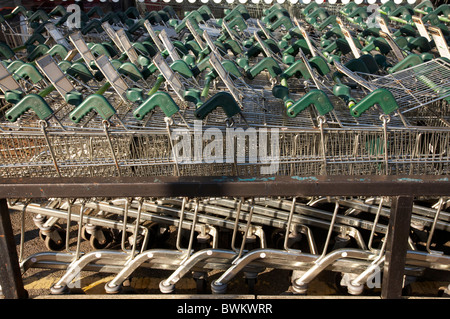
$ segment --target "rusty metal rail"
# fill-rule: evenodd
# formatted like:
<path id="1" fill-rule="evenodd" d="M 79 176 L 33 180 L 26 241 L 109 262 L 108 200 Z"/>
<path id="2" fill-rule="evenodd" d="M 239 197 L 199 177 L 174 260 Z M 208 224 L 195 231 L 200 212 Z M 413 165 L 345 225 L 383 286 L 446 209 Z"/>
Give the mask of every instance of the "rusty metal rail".
<path id="1" fill-rule="evenodd" d="M 0 183 L 0 260 L 0 285 L 6 298 L 26 298 L 27 294 L 23 286 L 6 199 L 11 198 L 48 198 L 52 197 L 67 198 L 100 197 L 171 197 L 186 196 L 190 197 L 225 196 L 247 197 L 264 196 L 387 196 L 392 198 L 392 203 L 389 222 L 389 234 L 387 240 L 385 261 L 381 297 L 387 299 L 400 298 L 404 272 L 413 199 L 418 196 L 450 196 L 450 177 L 446 176 L 285 176 L 263 177 L 159 177 L 137 178 L 130 177 L 108 178 L 44 178 L 22 179 L 3 179 Z"/>

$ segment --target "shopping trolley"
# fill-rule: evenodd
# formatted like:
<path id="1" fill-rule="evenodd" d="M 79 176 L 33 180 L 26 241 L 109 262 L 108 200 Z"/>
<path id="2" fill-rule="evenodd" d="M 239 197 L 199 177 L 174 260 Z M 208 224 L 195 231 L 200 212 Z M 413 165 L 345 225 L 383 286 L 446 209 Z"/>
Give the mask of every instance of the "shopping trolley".
<path id="1" fill-rule="evenodd" d="M 448 114 L 445 109 L 429 110 L 432 103 L 444 103 L 448 97 L 447 61 L 437 59 L 388 75 L 363 74 L 351 71 L 336 60 L 333 65 L 342 83 L 354 89 L 364 101 L 349 109 L 347 104 L 333 103 L 333 111 L 320 116 L 313 112 L 300 112 L 294 116 L 287 114 L 286 105 L 271 93 L 285 67 L 274 73 L 264 69 L 251 79 L 241 76 L 265 58 L 282 59 L 257 33 L 240 33 L 241 41 L 252 37 L 266 57 L 250 58 L 233 69 L 214 41 L 214 32 L 197 32 L 195 24 L 187 20 L 186 25 L 194 38 L 201 35 L 209 50 L 207 67 L 188 82 L 168 65 L 181 60 L 172 51 L 163 57 L 161 48 L 141 68 L 153 64 L 153 76 L 131 79 L 118 71 L 121 65 L 106 55 L 95 56 L 78 32 L 68 38 L 83 58 L 85 67 L 92 73 L 99 70 L 103 78 L 89 77 L 89 81 L 77 81 L 46 54 L 35 61 L 46 79 L 34 90 L 39 91 L 54 85 L 53 94 L 44 96 L 43 101 L 52 106 L 70 99 L 75 105 L 65 102 L 62 111 L 39 117 L 39 109 L 18 113 L 16 121 L 8 120 L 10 105 L 5 105 L 0 126 L 2 178 L 66 177 L 76 179 L 110 177 L 214 176 L 219 184 L 225 175 L 239 179 L 256 178 L 269 181 L 277 175 L 308 179 L 313 175 L 345 175 L 352 176 L 375 175 L 444 175 L 448 170 Z M 23 253 L 25 242 L 21 236 L 19 258 L 23 272 L 32 267 L 64 268 L 64 273 L 51 289 L 52 294 L 65 293 L 73 280 L 84 270 L 101 268 L 117 275 L 104 286 L 107 293 L 118 293 L 125 282 L 139 267 L 170 270 L 159 286 L 161 293 L 173 293 L 179 280 L 191 272 L 200 287 L 205 289 L 209 271 L 223 271 L 211 284 L 212 293 L 226 293 L 228 284 L 242 272 L 253 293 L 258 275 L 267 268 L 291 270 L 292 292 L 306 293 L 311 282 L 325 269 L 335 271 L 338 284 L 352 294 L 363 293 L 364 284 L 385 261 L 390 202 L 387 198 L 337 197 L 284 197 L 268 196 L 224 197 L 214 196 L 123 198 L 106 197 L 50 199 L 41 203 L 16 199 L 9 200 L 9 208 L 23 214 L 32 213 L 48 251 L 25 257 Z M 413 209 L 412 224 L 418 238 L 410 239 L 406 264 L 415 269 L 409 275 L 418 278 L 422 277 L 425 268 L 449 270 L 449 259 L 446 250 L 431 262 L 429 256 L 436 256 L 430 245 L 442 244 L 439 235 L 448 233 L 448 200 L 434 198 L 425 203 L 417 202 Z M 127 53 L 126 59 L 134 65 L 139 58 L 119 28 L 110 34 L 106 25 L 103 35 L 118 41 L 115 45 Z M 330 96 L 334 78 L 317 75 L 303 53 L 301 57 L 310 78 L 309 86 L 328 90 Z M 5 92 L 22 87 L 6 69 L 0 82 Z M 304 85 L 291 83 L 289 88 L 297 99 L 308 95 Z M 170 42 L 161 32 L 154 44 L 170 48 Z M 287 34 L 266 30 L 265 38 L 279 39 Z M 162 245 L 160 241 L 169 236 L 175 239 L 174 245 Z M 89 240 L 90 251 L 81 251 L 82 240 Z M 426 238 L 423 251 L 416 247 Z M 151 38 L 151 26 L 143 24 Z M 384 103 L 384 96 L 390 97 L 389 104 Z M 76 224 L 76 235 L 69 231 Z"/>

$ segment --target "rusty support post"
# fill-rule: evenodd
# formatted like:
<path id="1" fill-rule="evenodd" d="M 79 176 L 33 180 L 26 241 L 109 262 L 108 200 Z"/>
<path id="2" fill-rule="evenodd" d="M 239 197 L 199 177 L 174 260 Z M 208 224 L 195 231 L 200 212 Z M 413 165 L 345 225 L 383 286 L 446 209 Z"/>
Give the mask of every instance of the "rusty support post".
<path id="1" fill-rule="evenodd" d="M 392 199 L 386 247 L 386 257 L 384 265 L 382 286 L 381 297 L 384 299 L 397 299 L 401 298 L 407 249 L 408 239 L 410 232 L 410 228 L 413 200 L 413 196 L 394 196 Z"/>
<path id="2" fill-rule="evenodd" d="M 24 287 L 20 270 L 14 237 L 9 214 L 9 210 L 7 204 L 6 199 L 0 199 L 0 285 L 2 289 L 2 292 L 6 299 L 20 299 L 27 298 L 27 293 Z"/>

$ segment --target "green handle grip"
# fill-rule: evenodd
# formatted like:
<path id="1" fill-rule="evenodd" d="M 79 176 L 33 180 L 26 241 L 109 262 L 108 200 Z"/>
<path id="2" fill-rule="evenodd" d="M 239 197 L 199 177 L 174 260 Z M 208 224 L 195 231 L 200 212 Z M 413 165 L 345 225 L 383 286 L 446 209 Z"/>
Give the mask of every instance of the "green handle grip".
<path id="1" fill-rule="evenodd" d="M 230 39 L 228 39 L 223 42 L 224 49 L 232 51 L 233 55 L 237 56 L 238 55 L 243 52 L 240 46 L 237 41 Z"/>
<path id="2" fill-rule="evenodd" d="M 2 57 L 6 60 L 8 60 L 14 57 L 15 54 L 13 50 L 6 44 L 2 42 L 0 42 L 0 57 Z"/>
<path id="3" fill-rule="evenodd" d="M 16 104 L 21 101 L 22 98 L 24 93 L 20 90 L 9 90 L 5 92 L 5 99 L 8 103 L 15 104 Z"/>
<path id="4" fill-rule="evenodd" d="M 237 78 L 243 77 L 241 73 L 234 62 L 230 60 L 223 60 L 222 63 L 221 63 L 225 70 L 229 73 Z"/>
<path id="5" fill-rule="evenodd" d="M 336 16 L 334 15 L 332 15 L 325 19 L 317 25 L 315 27 L 316 30 L 321 31 L 325 28 L 329 26 L 330 25 L 336 26 L 338 25 L 336 20 Z"/>
<path id="6" fill-rule="evenodd" d="M 145 116 L 148 113 L 156 107 L 160 107 L 161 109 L 167 117 L 170 117 L 179 111 L 179 108 L 175 102 L 169 94 L 165 92 L 157 92 L 152 95 L 133 112 L 134 117 L 137 119 L 142 120 Z"/>
<path id="7" fill-rule="evenodd" d="M 204 15 L 208 15 L 208 16 L 212 15 L 212 13 L 210 9 L 207 5 L 202 5 L 201 7 L 196 10 L 203 16 Z"/>
<path id="8" fill-rule="evenodd" d="M 14 17 L 15 16 L 20 13 L 24 16 L 26 17 L 28 16 L 27 11 L 24 7 L 20 5 L 15 7 L 12 12 L 4 16 L 5 19 L 9 19 Z"/>
<path id="9" fill-rule="evenodd" d="M 88 17 L 94 17 L 92 16 L 97 15 L 99 17 L 103 17 L 104 15 L 104 13 L 100 6 L 95 6 L 90 9 L 87 14 Z"/>
<path id="10" fill-rule="evenodd" d="M 42 21 L 44 22 L 49 20 L 49 17 L 46 12 L 40 9 L 39 9 L 30 16 L 29 19 L 28 23 L 35 21 Z"/>
<path id="11" fill-rule="evenodd" d="M 195 11 L 191 11 L 176 27 L 175 25 L 175 30 L 178 34 L 179 33 L 186 27 L 187 20 L 190 20 L 190 22 L 192 25 L 196 30 L 200 30 L 198 23 L 199 22 L 203 20 L 203 18 L 199 12 Z"/>
<path id="12" fill-rule="evenodd" d="M 385 114 L 389 114 L 394 111 L 398 109 L 398 105 L 394 97 L 390 91 L 384 88 L 380 88 L 375 90 L 368 95 L 364 98 L 358 103 L 350 109 L 351 115 L 355 117 L 360 117 L 363 113 L 376 104 L 378 104 L 381 108 Z"/>
<path id="13" fill-rule="evenodd" d="M 44 55 L 48 52 L 50 48 L 47 45 L 43 44 L 38 44 L 28 56 L 28 61 L 31 62 L 40 57 Z"/>
<path id="14" fill-rule="evenodd" d="M 349 45 L 345 39 L 339 38 L 338 38 L 330 44 L 322 49 L 323 52 L 331 53 L 335 51 L 337 51 L 342 55 L 344 55 L 352 51 Z"/>
<path id="15" fill-rule="evenodd" d="M 189 50 L 194 53 L 195 56 L 198 57 L 202 51 L 202 50 L 199 44 L 194 40 L 190 40 L 185 43 L 185 48 Z"/>
<path id="16" fill-rule="evenodd" d="M 415 54 L 410 54 L 404 59 L 388 70 L 388 72 L 392 74 L 393 73 L 406 69 L 419 64 L 423 63 L 422 59 L 419 55 Z"/>
<path id="17" fill-rule="evenodd" d="M 319 114 L 323 116 L 329 112 L 333 110 L 333 106 L 327 95 L 323 91 L 319 90 L 312 90 L 286 110 L 289 117 L 296 117 L 300 112 L 304 110 L 312 104 L 315 107 Z"/>
<path id="18" fill-rule="evenodd" d="M 280 17 L 277 21 L 272 24 L 268 25 L 268 27 L 267 27 L 270 31 L 274 31 L 281 27 L 282 26 L 284 26 L 286 30 L 293 28 L 293 24 L 290 18 L 286 16 Z"/>
<path id="19" fill-rule="evenodd" d="M 282 71 L 280 67 L 276 61 L 271 57 L 267 57 L 265 58 L 259 62 L 247 72 L 247 76 L 251 79 L 253 79 L 260 73 L 265 70 L 267 70 L 272 78 L 276 77 L 282 73 Z"/>
<path id="20" fill-rule="evenodd" d="M 27 77 L 34 83 L 36 83 L 43 79 L 42 75 L 40 73 L 33 64 L 25 63 L 19 67 L 14 73 L 14 75 L 23 78 Z"/>
<path id="21" fill-rule="evenodd" d="M 171 69 L 176 72 L 180 74 L 184 77 L 186 78 L 190 78 L 193 77 L 193 74 L 191 70 L 185 61 L 181 60 L 177 60 L 170 64 Z"/>
<path id="22" fill-rule="evenodd" d="M 234 16 L 238 14 L 242 15 L 245 20 L 246 20 L 250 18 L 249 12 L 248 12 L 246 7 L 242 4 L 239 4 L 231 10 L 227 9 L 224 10 L 225 15 L 226 15 L 224 19 L 226 21 L 233 18 Z"/>
<path id="23" fill-rule="evenodd" d="M 429 52 L 432 48 L 427 38 L 420 36 L 419 37 L 409 40 L 408 46 L 412 52 L 412 50 L 416 50 L 422 52 Z"/>
<path id="24" fill-rule="evenodd" d="M 67 68 L 66 73 L 76 78 L 78 78 L 82 81 L 86 83 L 95 78 L 94 77 L 94 76 L 85 64 L 80 62 L 74 62 Z"/>
<path id="25" fill-rule="evenodd" d="M 239 106 L 230 93 L 226 92 L 219 92 L 212 97 L 198 108 L 195 110 L 194 115 L 199 119 L 203 119 L 218 107 L 221 107 L 227 116 L 229 118 L 241 112 L 241 110 Z"/>
<path id="26" fill-rule="evenodd" d="M 132 6 L 125 11 L 125 14 L 129 17 L 133 19 L 139 19 L 140 17 L 139 11 L 138 11 L 136 7 Z"/>
<path id="27" fill-rule="evenodd" d="M 299 39 L 289 46 L 287 47 L 283 50 L 283 54 L 289 54 L 293 56 L 296 56 L 298 53 L 300 48 L 306 54 L 310 54 L 310 50 L 306 41 L 307 40 L 301 39 Z"/>
<path id="28" fill-rule="evenodd" d="M 189 89 L 184 91 L 183 94 L 183 99 L 186 101 L 194 103 L 196 106 L 197 107 L 201 105 L 202 103 L 201 96 L 201 92 L 198 90 L 193 88 L 189 88 Z"/>
<path id="29" fill-rule="evenodd" d="M 68 13 L 62 5 L 57 5 L 54 9 L 53 8 L 49 14 L 49 16 L 56 16 L 58 15 L 63 16 Z"/>
<path id="30" fill-rule="evenodd" d="M 290 66 L 286 69 L 285 69 L 281 75 L 281 79 L 282 78 L 288 79 L 294 76 L 298 78 L 302 78 L 306 80 L 308 80 L 311 76 L 306 66 L 303 62 L 302 60 L 298 60 Z"/>
<path id="31" fill-rule="evenodd" d="M 122 74 L 131 79 L 131 80 L 136 82 L 140 80 L 143 80 L 143 76 L 141 72 L 139 70 L 133 63 L 129 62 L 126 62 L 121 65 L 120 66 L 117 70 L 120 74 Z"/>
<path id="32" fill-rule="evenodd" d="M 273 96 L 277 98 L 282 99 L 286 108 L 290 108 L 295 102 L 290 98 L 289 94 L 289 90 L 286 84 L 286 80 L 282 79 L 281 81 L 282 85 L 276 85 L 272 88 L 272 92 Z"/>
<path id="33" fill-rule="evenodd" d="M 319 8 L 319 5 L 314 1 L 313 1 L 309 4 L 301 11 L 304 16 L 305 14 L 305 16 L 310 14 L 318 8 Z"/>
<path id="34" fill-rule="evenodd" d="M 111 53 L 110 52 L 104 45 L 99 43 L 95 43 L 90 47 L 90 51 L 95 55 L 98 56 L 105 55 L 109 57 L 111 57 Z"/>
<path id="35" fill-rule="evenodd" d="M 99 94 L 92 94 L 87 98 L 78 106 L 70 113 L 70 119 L 75 123 L 79 123 L 85 115 L 87 115 L 90 111 L 94 110 L 105 120 L 109 120 L 116 112 L 115 110 L 105 97 Z"/>
<path id="36" fill-rule="evenodd" d="M 21 99 L 16 105 L 9 109 L 6 113 L 6 117 L 9 121 L 14 122 L 23 114 L 31 108 L 41 120 L 45 120 L 53 114 L 52 110 L 44 99 L 40 96 L 36 94 L 30 94 Z"/>
<path id="37" fill-rule="evenodd" d="M 343 15 L 347 15 L 358 8 L 356 3 L 354 2 L 350 2 L 344 6 L 340 11 Z"/>
<path id="38" fill-rule="evenodd" d="M 127 99 L 132 102 L 142 102 L 143 100 L 143 95 L 142 93 L 143 89 L 139 88 L 129 88 L 128 90 L 127 88 L 126 95 Z"/>
<path id="39" fill-rule="evenodd" d="M 349 107 L 351 107 L 356 104 L 356 100 L 352 97 L 350 92 L 351 90 L 349 86 L 342 84 L 337 84 L 333 86 L 333 94 L 338 97 L 344 100 Z"/>
<path id="40" fill-rule="evenodd" d="M 81 33 L 84 35 L 88 34 L 90 31 L 95 30 L 99 33 L 101 33 L 103 30 L 101 23 L 101 21 L 96 19 L 92 19 L 94 20 L 91 20 L 81 29 Z"/>
<path id="41" fill-rule="evenodd" d="M 233 19 L 228 22 L 229 29 L 230 28 L 234 28 L 235 26 L 238 27 L 239 31 L 243 32 L 244 31 L 247 29 L 247 24 L 246 24 L 244 19 L 243 19 L 242 15 L 236 15 Z"/>
<path id="42" fill-rule="evenodd" d="M 71 105 L 77 106 L 81 104 L 83 100 L 83 96 L 82 93 L 79 92 L 74 90 L 65 94 L 64 98 L 67 103 Z"/>
<path id="43" fill-rule="evenodd" d="M 25 62 L 24 62 L 21 60 L 16 60 L 12 62 L 7 66 L 8 71 L 12 74 L 22 66 Z M 18 77 L 13 76 L 17 79 Z"/>
<path id="44" fill-rule="evenodd" d="M 58 55 L 61 59 L 62 60 L 66 58 L 69 52 L 68 51 L 65 47 L 60 44 L 55 44 L 45 53 L 48 54 L 51 56 Z"/>

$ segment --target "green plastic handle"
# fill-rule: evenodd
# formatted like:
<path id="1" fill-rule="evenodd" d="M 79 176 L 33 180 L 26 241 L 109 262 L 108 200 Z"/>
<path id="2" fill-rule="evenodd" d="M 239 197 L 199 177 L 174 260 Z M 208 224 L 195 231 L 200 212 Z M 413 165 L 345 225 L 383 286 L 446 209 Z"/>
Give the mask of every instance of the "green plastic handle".
<path id="1" fill-rule="evenodd" d="M 24 16 L 27 17 L 27 11 L 24 6 L 18 5 L 20 6 L 16 6 L 12 12 L 7 15 L 4 16 L 5 19 L 9 19 L 14 17 L 15 16 L 20 13 Z"/>
<path id="2" fill-rule="evenodd" d="M 127 88 L 126 95 L 127 99 L 132 102 L 142 102 L 143 100 L 143 89 L 139 88 L 129 88 L 128 90 Z"/>
<path id="3" fill-rule="evenodd" d="M 14 57 L 15 54 L 13 50 L 6 44 L 2 42 L 0 42 L 0 57 L 2 57 L 6 60 L 8 60 Z"/>
<path id="4" fill-rule="evenodd" d="M 195 110 L 194 115 L 199 119 L 203 119 L 218 107 L 221 107 L 227 116 L 229 118 L 241 112 L 241 110 L 239 106 L 230 93 L 226 92 L 219 92 L 212 97 L 199 107 Z"/>
<path id="5" fill-rule="evenodd" d="M 53 114 L 52 110 L 44 99 L 40 96 L 36 94 L 30 94 L 21 99 L 16 105 L 9 109 L 6 113 L 6 117 L 9 121 L 14 122 L 23 114 L 31 108 L 41 120 L 45 120 Z"/>
<path id="6" fill-rule="evenodd" d="M 177 60 L 170 64 L 171 69 L 176 72 L 180 74 L 184 77 L 186 78 L 190 78 L 193 77 L 193 74 L 186 62 L 182 60 Z"/>
<path id="7" fill-rule="evenodd" d="M 136 82 L 140 80 L 143 80 L 143 76 L 141 72 L 139 70 L 133 63 L 130 62 L 126 62 L 122 64 L 117 70 L 119 73 L 124 75 L 132 80 Z"/>
<path id="8" fill-rule="evenodd" d="M 315 107 L 319 114 L 323 116 L 333 110 L 333 106 L 327 95 L 323 91 L 319 90 L 312 90 L 286 110 L 289 117 L 296 117 L 300 112 L 304 110 L 312 104 Z"/>
<path id="9" fill-rule="evenodd" d="M 317 25 L 315 27 L 316 30 L 321 31 L 325 28 L 329 26 L 330 25 L 336 26 L 338 25 L 336 20 L 336 16 L 334 15 L 332 15 L 325 19 Z"/>
<path id="10" fill-rule="evenodd" d="M 136 7 L 132 6 L 125 11 L 125 14 L 129 17 L 133 19 L 139 19 L 140 17 L 139 11 L 138 11 Z"/>
<path id="11" fill-rule="evenodd" d="M 302 78 L 306 80 L 308 80 L 311 76 L 302 60 L 298 60 L 286 69 L 283 72 L 280 76 L 282 78 L 288 79 L 294 76 L 298 78 Z"/>
<path id="12" fill-rule="evenodd" d="M 243 32 L 247 29 L 247 25 L 245 21 L 242 16 L 243 15 L 236 15 L 234 18 L 227 23 L 228 27 L 234 29 L 232 28 L 236 27 L 240 30 L 239 31 Z"/>
<path id="13" fill-rule="evenodd" d="M 69 68 L 67 68 L 66 73 L 74 77 L 78 78 L 82 81 L 86 83 L 95 78 L 94 77 L 94 76 L 85 64 L 80 62 L 73 62 Z"/>
<path id="14" fill-rule="evenodd" d="M 21 101 L 22 98 L 24 93 L 20 90 L 9 90 L 5 92 L 5 99 L 8 103 L 15 104 L 16 104 Z"/>
<path id="15" fill-rule="evenodd" d="M 342 84 L 337 84 L 333 86 L 333 94 L 338 97 L 344 100 L 349 107 L 350 107 L 356 104 L 356 100 L 351 96 L 351 89 L 349 86 Z"/>
<path id="16" fill-rule="evenodd" d="M 145 115 L 151 111 L 156 107 L 159 107 L 164 113 L 167 117 L 170 117 L 179 111 L 179 108 L 175 102 L 169 94 L 165 92 L 157 92 L 152 95 L 139 106 L 133 113 L 134 117 L 140 120 L 144 119 Z"/>
<path id="17" fill-rule="evenodd" d="M 99 94 L 92 94 L 87 98 L 70 113 L 70 119 L 75 123 L 79 123 L 85 115 L 87 115 L 90 111 L 94 110 L 105 120 L 109 120 L 115 113 L 116 115 L 116 110 L 112 106 L 105 97 Z"/>
<path id="18" fill-rule="evenodd" d="M 64 97 L 65 101 L 69 104 L 76 106 L 80 105 L 81 104 L 83 100 L 83 96 L 82 93 L 79 92 L 74 90 L 75 91 L 68 92 Z"/>
<path id="19" fill-rule="evenodd" d="M 314 1 L 313 1 L 309 4 L 301 11 L 304 16 L 305 14 L 305 16 L 310 14 L 318 8 L 319 8 L 319 5 Z"/>
<path id="20" fill-rule="evenodd" d="M 49 14 L 49 16 L 54 16 L 58 15 L 63 16 L 68 13 L 62 5 L 57 5 L 54 9 L 53 8 Z"/>
<path id="21" fill-rule="evenodd" d="M 236 56 L 243 52 L 240 46 L 237 41 L 230 39 L 226 39 L 223 43 L 225 50 L 231 50 L 233 54 L 234 55 Z"/>
<path id="22" fill-rule="evenodd" d="M 48 54 L 51 56 L 58 55 L 60 58 L 62 60 L 66 58 L 69 52 L 68 51 L 63 45 L 59 44 L 55 44 L 45 53 Z"/>
<path id="23" fill-rule="evenodd" d="M 259 62 L 249 70 L 247 72 L 247 76 L 249 79 L 253 79 L 260 73 L 265 70 L 267 70 L 272 78 L 276 77 L 282 73 L 282 70 L 276 61 L 271 57 L 266 57 Z"/>
<path id="24" fill-rule="evenodd" d="M 282 80 L 282 84 L 284 85 L 276 85 L 272 88 L 272 92 L 273 96 L 277 98 L 282 99 L 286 108 L 287 108 L 291 107 L 294 103 L 294 101 L 290 98 L 289 94 L 289 90 L 287 86 L 285 84 L 284 86 L 286 80 Z"/>
<path id="25" fill-rule="evenodd" d="M 29 63 L 25 63 L 19 67 L 14 73 L 14 76 L 19 76 L 17 77 L 23 78 L 28 77 L 33 83 L 37 83 L 43 79 L 43 77 L 40 73 L 35 66 Z"/>
<path id="26" fill-rule="evenodd" d="M 398 105 L 394 97 L 390 91 L 384 88 L 380 88 L 375 90 L 368 95 L 364 98 L 358 103 L 350 109 L 351 115 L 355 117 L 360 117 L 363 113 L 376 104 L 378 104 L 381 108 L 385 114 L 389 114 L 398 109 Z"/>
<path id="27" fill-rule="evenodd" d="M 410 54 L 404 59 L 388 70 L 389 73 L 394 73 L 414 66 L 423 63 L 422 59 L 419 55 L 415 54 Z"/>
<path id="28" fill-rule="evenodd" d="M 29 17 L 29 23 L 35 21 L 40 21 L 45 22 L 49 20 L 49 17 L 46 12 L 41 9 L 40 9 L 36 11 Z"/>
<path id="29" fill-rule="evenodd" d="M 48 52 L 50 48 L 46 45 L 44 44 L 38 44 L 28 56 L 28 61 L 31 62 L 44 55 Z"/>
<path id="30" fill-rule="evenodd" d="M 201 94 L 203 93 L 198 90 L 193 88 L 189 88 L 189 89 L 183 92 L 183 99 L 186 101 L 194 103 L 196 106 L 197 107 L 202 105 Z"/>

